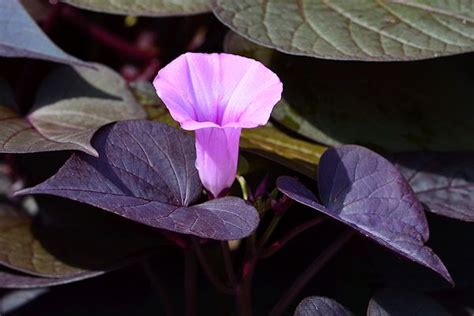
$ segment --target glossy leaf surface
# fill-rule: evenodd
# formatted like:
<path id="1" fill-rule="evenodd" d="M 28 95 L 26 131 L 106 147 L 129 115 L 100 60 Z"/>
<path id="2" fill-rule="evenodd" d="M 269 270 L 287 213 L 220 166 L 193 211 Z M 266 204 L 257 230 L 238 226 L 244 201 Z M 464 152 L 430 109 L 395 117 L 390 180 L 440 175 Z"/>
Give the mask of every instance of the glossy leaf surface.
<path id="1" fill-rule="evenodd" d="M 327 150 L 321 159 L 318 171 L 319 194 L 321 201 L 301 183 L 291 177 L 279 177 L 277 184 L 280 191 L 298 202 L 320 211 L 354 228 L 367 237 L 396 252 L 435 271 L 452 283 L 452 279 L 440 259 L 434 254 L 432 250 L 424 245 L 429 236 L 428 225 L 421 205 L 407 182 L 394 166 L 388 161 L 379 155 L 363 147 L 352 145 L 348 145 Z"/>
<path id="2" fill-rule="evenodd" d="M 207 238 L 220 239 L 238 239 L 249 235 L 258 225 L 258 215 L 255 209 L 240 198 L 232 197 L 221 198 L 190 206 L 201 195 L 202 187 L 194 165 L 195 161 L 194 141 L 192 137 L 174 128 L 162 123 L 136 120 L 120 122 L 102 129 L 94 139 L 94 146 L 99 152 L 98 158 L 82 154 L 72 156 L 56 175 L 33 188 L 24 190 L 21 194 L 50 194 L 60 196 L 99 207 L 132 220 L 151 226 Z"/>
<path id="3" fill-rule="evenodd" d="M 354 315 L 344 308 L 344 307 L 334 300 L 326 297 L 321 297 L 314 296 L 306 298 L 300 302 L 295 311 L 294 316 L 349 316 Z"/>

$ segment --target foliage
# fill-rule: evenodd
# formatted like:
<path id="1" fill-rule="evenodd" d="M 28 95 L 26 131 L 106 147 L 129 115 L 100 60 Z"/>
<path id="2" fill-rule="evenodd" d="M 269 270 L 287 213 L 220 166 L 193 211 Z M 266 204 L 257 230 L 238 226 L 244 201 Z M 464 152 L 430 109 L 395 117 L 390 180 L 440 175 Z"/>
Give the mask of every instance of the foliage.
<path id="1" fill-rule="evenodd" d="M 294 315 L 434 315 L 463 314 L 472 309 L 474 279 L 471 250 L 474 215 L 473 94 L 474 0 L 396 0 L 267 0 L 178 0 L 110 0 L 23 1 L 0 1 L 0 234 L 0 288 L 35 290 L 6 292 L 0 296 L 0 314 L 55 314 L 72 288 L 82 294 L 106 300 L 103 293 L 98 293 L 96 279 L 110 282 L 106 291 L 120 291 L 132 307 L 118 311 L 119 299 L 111 298 L 100 310 L 100 315 L 125 313 L 207 315 L 287 314 L 294 309 Z M 173 121 L 182 104 L 175 100 L 214 106 L 216 118 L 234 94 L 241 112 L 228 127 L 215 118 L 212 128 L 242 129 L 237 180 L 215 199 L 196 168 L 195 130 L 208 122 L 191 111 L 193 128 L 186 127 L 190 120 Z M 212 55 L 214 59 L 228 59 L 228 65 L 219 70 L 220 82 L 207 72 L 210 68 L 187 64 L 176 74 L 166 65 L 185 52 L 221 52 L 249 57 L 261 63 L 226 55 Z M 219 165 L 211 178 L 227 172 L 231 181 L 237 167 L 232 160 L 215 162 L 198 150 L 204 163 Z M 260 93 L 271 76 L 284 93 L 265 125 L 277 95 Z M 151 83 L 160 69 L 168 69 L 159 86 L 160 100 Z M 39 303 L 50 295 L 56 301 L 49 311 Z M 215 152 L 225 151 L 229 146 L 224 142 L 212 145 Z M 267 112 L 251 108 L 264 103 Z M 135 276 L 143 270 L 147 278 Z"/>

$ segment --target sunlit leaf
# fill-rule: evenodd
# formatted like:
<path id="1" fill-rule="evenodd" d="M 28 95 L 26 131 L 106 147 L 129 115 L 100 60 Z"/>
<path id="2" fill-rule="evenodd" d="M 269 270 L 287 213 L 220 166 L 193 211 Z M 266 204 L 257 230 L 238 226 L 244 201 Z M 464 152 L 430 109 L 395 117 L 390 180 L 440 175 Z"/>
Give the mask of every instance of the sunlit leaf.
<path id="1" fill-rule="evenodd" d="M 420 293 L 408 290 L 385 289 L 375 294 L 375 296 L 370 299 L 367 312 L 367 316 L 400 316 L 404 315 L 421 316 L 427 315 L 434 316 L 446 316 L 451 315 L 444 307 L 431 298 Z"/>
<path id="2" fill-rule="evenodd" d="M 352 314 L 336 301 L 332 299 L 325 297 L 312 296 L 306 298 L 300 302 L 295 311 L 294 316 L 351 316 Z"/>
<path id="3" fill-rule="evenodd" d="M 122 78 L 110 69 L 102 65 L 94 64 L 97 70 L 80 67 L 73 68 L 69 67 L 60 68 L 49 75 L 42 84 L 38 91 L 33 111 L 25 118 L 21 118 L 13 109 L 14 105 L 4 103 L 12 102 L 10 98 L 0 104 L 0 119 L 2 123 L 0 127 L 0 152 L 17 153 L 79 149 L 93 155 L 97 155 L 95 149 L 89 144 L 94 133 L 102 126 L 118 120 L 144 118 L 145 114 L 141 106 L 137 104 Z"/>
<path id="4" fill-rule="evenodd" d="M 83 154 L 73 155 L 60 170 L 57 174 L 46 181 L 30 189 L 23 190 L 20 194 L 48 194 L 60 196 L 95 206 L 149 226 L 202 237 L 222 240 L 243 238 L 253 232 L 258 223 L 258 215 L 255 209 L 240 198 L 230 197 L 216 199 L 195 205 L 190 205 L 201 196 L 202 188 L 195 164 L 195 156 L 194 141 L 192 137 L 172 127 L 162 123 L 136 120 L 117 123 L 101 130 L 94 139 L 94 146 L 99 152 L 98 158 Z"/>
<path id="5" fill-rule="evenodd" d="M 394 155 L 394 161 L 417 195 L 418 199 L 426 205 L 428 210 L 437 214 L 466 221 L 474 221 L 474 154 L 471 152 L 462 153 L 458 152 L 450 153 L 437 153 L 413 152 Z"/>
<path id="6" fill-rule="evenodd" d="M 2 25 L 2 29 L 0 33 L 0 56 L 7 57 L 22 57 L 40 59 L 72 65 L 77 65 L 82 66 L 93 67 L 93 66 L 74 57 L 67 54 L 54 44 L 43 32 L 28 14 L 21 4 L 19 0 L 0 1 L 0 25 Z"/>
<path id="7" fill-rule="evenodd" d="M 86 9 L 100 12 L 125 15 L 144 16 L 176 16 L 202 13 L 210 11 L 210 0 L 60 0 L 63 2 Z"/>
<path id="8" fill-rule="evenodd" d="M 315 178 L 317 165 L 321 156 L 328 147 L 314 144 L 309 142 L 291 137 L 269 124 L 263 127 L 243 130 L 240 144 L 241 148 L 259 155 L 263 157 L 274 161 L 308 176 Z"/>
<path id="9" fill-rule="evenodd" d="M 463 1 L 455 0 L 440 1 L 418 0 L 387 0 L 383 1 L 367 0 L 290 0 L 286 1 L 276 0 L 247 0 L 243 1 L 225 0 L 217 0 L 213 11 L 221 21 L 240 34 L 258 43 L 292 54 L 339 60 L 365 60 L 378 61 L 401 60 L 415 60 L 474 51 L 474 0 Z"/>
<path id="10" fill-rule="evenodd" d="M 278 187 L 284 194 L 300 203 L 320 211 L 352 227 L 369 238 L 407 258 L 431 269 L 438 273 L 451 283 L 453 282 L 447 270 L 439 258 L 431 249 L 424 245 L 429 236 L 428 225 L 421 205 L 407 182 L 394 166 L 381 156 L 363 147 L 351 145 L 328 149 L 321 159 L 318 171 L 319 194 L 321 201 L 301 183 L 291 177 L 280 177 L 277 182 Z"/>

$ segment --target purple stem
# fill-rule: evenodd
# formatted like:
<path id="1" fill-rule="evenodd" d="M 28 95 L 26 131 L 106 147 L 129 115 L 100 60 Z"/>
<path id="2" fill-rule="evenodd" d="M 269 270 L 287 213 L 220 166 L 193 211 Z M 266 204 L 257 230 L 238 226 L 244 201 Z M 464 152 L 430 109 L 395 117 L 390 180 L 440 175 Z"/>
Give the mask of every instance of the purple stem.
<path id="1" fill-rule="evenodd" d="M 185 290 L 185 316 L 193 316 L 197 315 L 197 265 L 195 255 L 191 249 L 187 249 L 184 251 L 185 259 L 184 276 L 185 282 L 184 286 Z"/>
<path id="2" fill-rule="evenodd" d="M 281 298 L 273 308 L 270 313 L 271 316 L 278 316 L 283 315 L 286 309 L 291 303 L 300 293 L 307 284 L 336 254 L 351 238 L 355 232 L 351 229 L 344 233 L 328 247 L 326 249 L 323 253 L 321 253 L 295 281 L 289 289 L 283 294 Z"/>
<path id="3" fill-rule="evenodd" d="M 285 246 L 291 240 L 307 230 L 325 221 L 328 218 L 323 217 L 319 217 L 312 220 L 302 224 L 296 227 L 289 232 L 282 238 L 278 240 L 273 243 L 266 249 L 261 252 L 260 258 L 266 258 L 274 254 Z"/>

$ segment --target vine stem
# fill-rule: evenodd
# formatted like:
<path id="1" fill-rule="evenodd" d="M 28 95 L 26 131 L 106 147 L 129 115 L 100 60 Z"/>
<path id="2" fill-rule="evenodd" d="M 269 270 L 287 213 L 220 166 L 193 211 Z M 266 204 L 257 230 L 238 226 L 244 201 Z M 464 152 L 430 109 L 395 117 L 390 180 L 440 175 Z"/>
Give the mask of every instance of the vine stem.
<path id="1" fill-rule="evenodd" d="M 161 302 L 163 306 L 164 312 L 166 316 L 173 316 L 174 313 L 170 298 L 164 286 L 163 281 L 159 275 L 152 267 L 148 260 L 143 260 L 141 263 L 143 269 L 147 276 L 149 280 L 151 285 L 154 289 L 158 295 Z"/>
<path id="2" fill-rule="evenodd" d="M 184 255 L 185 255 L 185 259 L 184 276 L 185 282 L 184 286 L 185 290 L 185 316 L 193 316 L 197 315 L 197 268 L 196 257 L 191 249 L 186 249 Z"/>
<path id="3" fill-rule="evenodd" d="M 274 254 L 285 246 L 287 243 L 300 234 L 313 227 L 318 225 L 328 219 L 324 217 L 318 217 L 305 223 L 304 223 L 294 228 L 289 232 L 285 236 L 271 244 L 267 249 L 262 250 L 260 258 L 266 258 Z"/>
<path id="4" fill-rule="evenodd" d="M 283 294 L 281 298 L 273 308 L 270 313 L 271 316 L 281 316 L 294 299 L 296 298 L 307 284 L 335 255 L 351 238 L 354 234 L 354 230 L 349 230 L 344 233 L 335 241 L 329 245 L 324 252 L 319 255 L 295 281 L 289 289 Z"/>
<path id="5" fill-rule="evenodd" d="M 217 290 L 225 294 L 234 295 L 235 291 L 224 284 L 219 279 L 215 274 L 213 268 L 209 264 L 205 257 L 198 240 L 194 237 L 191 237 L 192 247 L 197 257 L 202 268 L 208 279 L 213 285 Z"/>
<path id="6" fill-rule="evenodd" d="M 227 241 L 222 241 L 220 242 L 223 255 L 224 263 L 225 268 L 228 280 L 232 288 L 235 286 L 237 282 L 233 265 L 230 250 L 229 245 Z"/>

